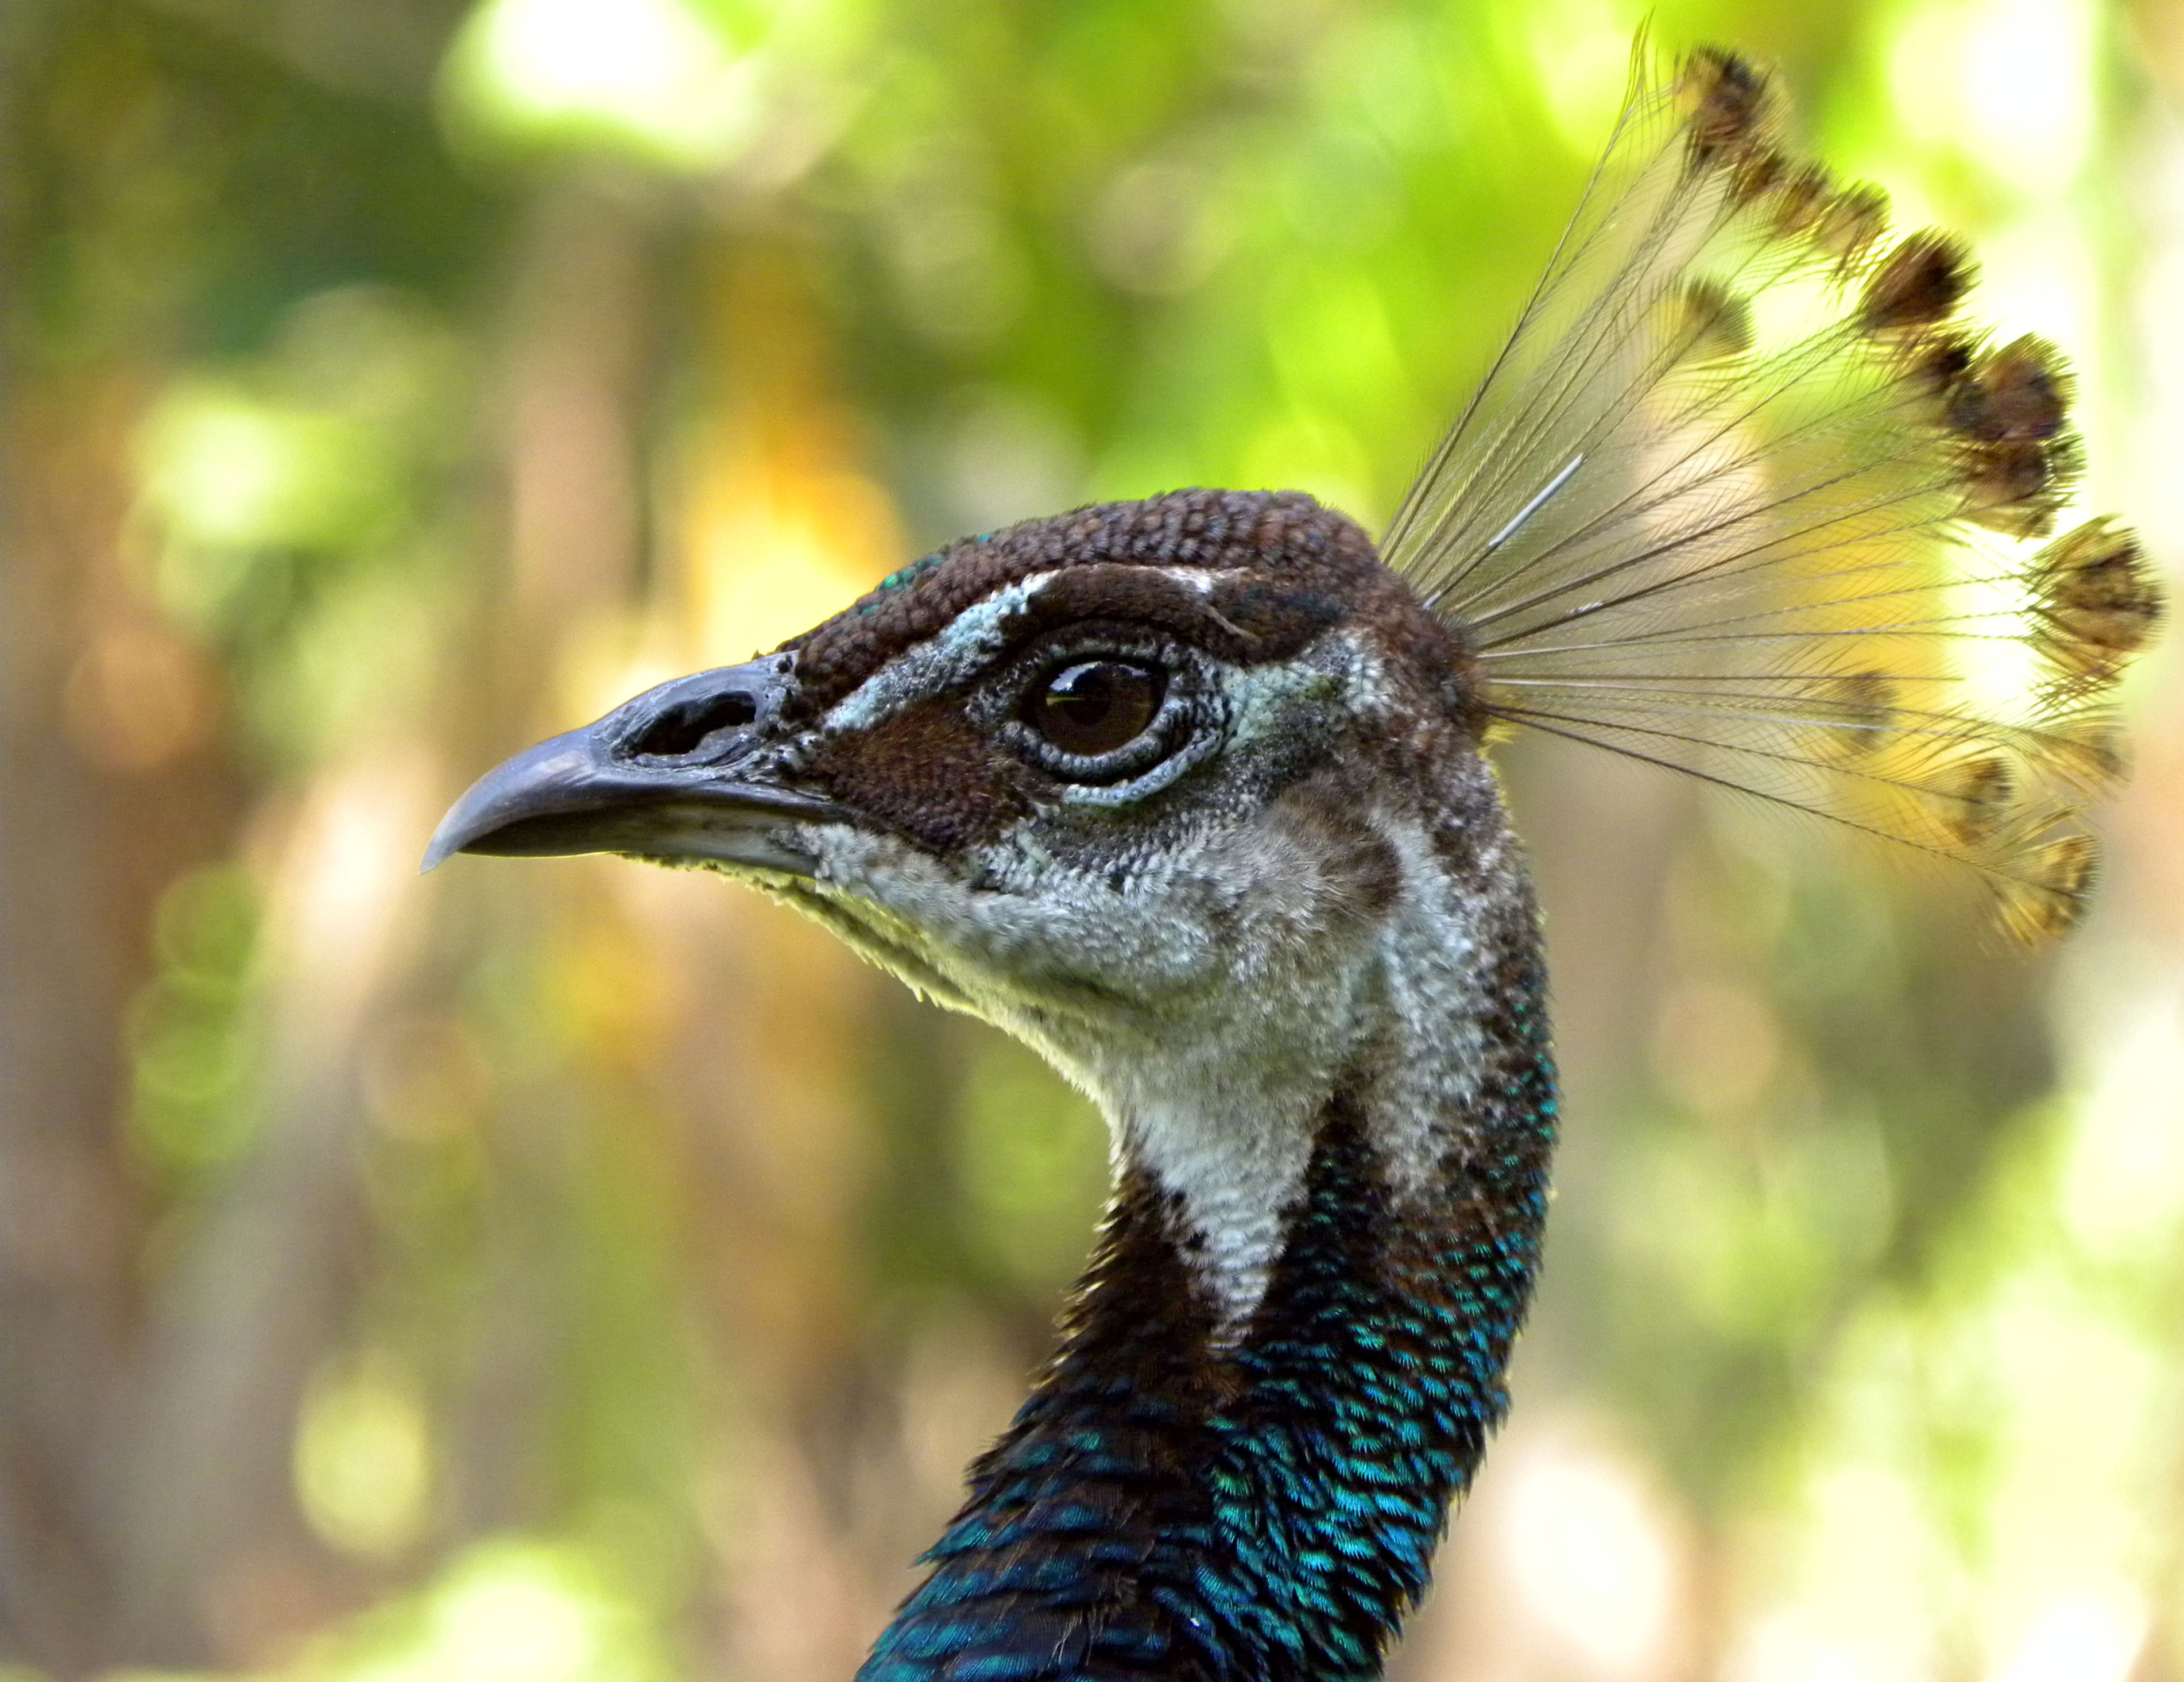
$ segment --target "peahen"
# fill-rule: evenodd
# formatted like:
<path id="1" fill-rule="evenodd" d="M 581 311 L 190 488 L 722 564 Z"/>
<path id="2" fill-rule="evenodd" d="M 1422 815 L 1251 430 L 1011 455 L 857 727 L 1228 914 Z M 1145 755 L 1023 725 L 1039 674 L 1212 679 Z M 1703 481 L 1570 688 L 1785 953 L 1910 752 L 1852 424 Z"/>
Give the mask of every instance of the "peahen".
<path id="1" fill-rule="evenodd" d="M 493 770 L 448 814 L 428 855 L 606 852 L 721 869 L 794 905 L 917 990 L 1022 1038 L 1097 1100 L 1112 1126 L 1117 1177 L 1094 1258 L 1063 1318 L 1061 1345 L 860 1674 L 866 1680 L 1161 1678 L 1262 1682 L 1373 1678 L 1505 1404 L 1502 1376 L 1537 1268 L 1557 1107 L 1537 911 L 1486 748 L 1504 727 L 1524 724 L 1658 763 L 1968 865 L 2021 936 L 2064 930 L 2085 902 L 2094 855 L 2075 814 L 2120 773 L 2105 695 L 2160 612 L 2134 539 L 2103 517 L 2050 537 L 2077 465 L 2059 357 L 2034 338 L 1997 344 L 1957 318 L 1970 265 L 1945 235 L 1889 236 L 1884 199 L 1785 154 L 1777 92 L 1746 59 L 1707 49 L 1657 78 L 1641 70 L 1602 165 L 1513 337 L 1379 541 L 1303 494 L 1195 489 L 1081 510 L 948 545 L 769 657 L 666 684 Z"/>

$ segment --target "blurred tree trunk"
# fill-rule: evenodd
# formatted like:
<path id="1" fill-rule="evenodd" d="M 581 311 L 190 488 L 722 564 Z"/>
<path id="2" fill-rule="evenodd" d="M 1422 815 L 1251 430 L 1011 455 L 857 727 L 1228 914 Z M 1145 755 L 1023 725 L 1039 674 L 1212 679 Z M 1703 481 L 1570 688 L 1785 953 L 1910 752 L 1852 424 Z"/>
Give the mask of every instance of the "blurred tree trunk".
<path id="1" fill-rule="evenodd" d="M 133 600 L 120 553 L 130 498 L 128 447 L 147 380 L 116 357 L 36 367 L 15 354 L 36 341 L 31 288 L 58 230 L 44 219 L 57 167 L 42 98 L 75 20 L 57 5 L 23 4 L 0 14 L 0 265 L 10 278 L 0 311 L 0 1657 L 19 1657 L 70 1677 L 106 1660 L 121 1563 L 112 1532 L 108 1431 L 131 1380 L 147 1213 L 117 1126 L 128 1094 L 121 1026 L 147 965 L 148 910 L 177 870 L 224 847 L 233 814 L 232 785 L 202 740 L 170 739 L 152 754 L 129 709 L 175 704 L 161 684 L 203 682 L 203 675 Z"/>
<path id="2" fill-rule="evenodd" d="M 415 880 L 415 858 L 462 770 L 488 762 L 545 713 L 567 639 L 627 607 L 638 576 L 642 478 L 637 451 L 651 291 L 648 205 L 609 184 L 568 177 L 543 186 L 512 257 L 511 299 L 484 436 L 496 439 L 500 459 L 484 480 L 498 508 L 480 522 L 507 567 L 480 567 L 473 623 L 440 627 L 441 692 L 463 703 L 401 718 L 312 773 L 272 884 L 264 995 L 275 1010 L 257 1088 L 264 1142 L 199 1226 L 190 1253 L 162 1301 L 131 1452 L 138 1472 L 127 1524 L 132 1657 L 206 1645 L 231 1665 L 261 1661 L 359 1597 L 364 1584 L 304 1524 L 291 1479 L 294 1425 L 313 1370 L 360 1335 L 359 1290 L 384 1271 L 362 1186 L 376 1150 L 366 1068 L 391 1024 L 456 1009 L 448 991 L 474 969 L 476 949 L 520 950 L 540 933 L 534 897 L 513 883 L 457 923 L 457 951 L 421 938 L 428 886 Z M 557 1389 L 550 1332 L 566 1311 L 538 1294 L 556 1271 L 534 1253 L 488 1269 L 496 1322 L 527 1328 L 490 1343 L 517 1367 L 486 1376 L 485 1411 L 455 1455 L 465 1496 L 461 1531 L 537 1524 L 553 1516 L 534 1451 L 553 1439 Z M 525 1166 L 558 1157 L 571 1087 L 557 1082 L 555 1098 L 506 1120 L 512 1186 L 538 1190 Z M 501 1229 L 526 1248 L 538 1238 L 521 1219 Z"/>
<path id="3" fill-rule="evenodd" d="M 117 904 L 119 879 L 153 862 L 128 857 L 142 833 L 115 822 L 118 790 L 68 741 L 60 710 L 70 649 L 54 631 L 78 617 L 77 541 L 111 535 L 82 529 L 54 505 L 65 453 L 51 437 L 31 442 L 39 410 L 12 378 L 7 390 L 6 528 L 0 530 L 0 1653 L 23 1657 L 69 1675 L 88 1669 L 103 1635 L 114 1567 L 92 1482 L 102 1426 L 95 1400 L 119 1394 L 135 1314 L 139 1207 L 114 1136 L 125 1073 L 116 1029 L 142 960 Z M 108 846 L 85 847 L 85 836 L 112 837 Z M 114 485 L 71 487 L 95 496 Z"/>
<path id="4" fill-rule="evenodd" d="M 116 1531 L 127 1476 L 113 1448 L 137 1380 L 150 1210 L 126 1147 L 128 1006 L 148 974 L 152 906 L 176 875 L 232 846 L 240 791 L 215 742 L 216 683 L 206 662 L 159 621 L 125 550 L 133 486 L 132 438 L 153 372 L 141 359 L 164 340 L 156 288 L 100 338 L 116 349 L 34 362 L 42 296 L 27 277 L 52 272 L 56 248 L 105 233 L 92 224 L 126 196 L 119 181 L 141 161 L 131 143 L 111 143 L 98 93 L 132 96 L 125 41 L 117 42 L 120 75 L 97 63 L 100 7 L 20 4 L 0 14 L 0 265 L 10 278 L 0 310 L 0 1652 L 74 1677 L 111 1661 L 125 1556 Z M 57 125 L 45 105 L 64 67 L 90 105 Z M 75 143 L 95 134 L 103 151 L 90 156 Z"/>
<path id="5" fill-rule="evenodd" d="M 592 184 L 560 180 L 542 187 L 531 235 L 515 254 L 499 430 L 507 508 L 515 578 L 479 581 L 518 611 L 445 629 L 443 690 L 469 703 L 370 742 L 309 776 L 273 838 L 264 1059 L 253 1081 L 259 1144 L 204 1207 L 162 1210 L 129 1154 L 126 1022 L 151 968 L 152 913 L 161 892 L 189 867 L 227 855 L 267 794 L 229 768 L 208 666 L 159 617 L 132 523 L 136 434 L 173 310 L 187 303 L 192 274 L 150 249 L 129 254 L 140 284 L 104 319 L 78 294 L 62 300 L 94 317 L 58 366 L 20 354 L 53 338 L 32 316 L 42 299 L 18 284 L 0 302 L 0 1655 L 70 1679 L 120 1664 L 178 1667 L 252 1661 L 357 1597 L 365 1583 L 309 1533 L 292 1486 L 294 1422 L 310 1373 L 350 1332 L 373 1238 L 359 1182 L 370 1142 L 362 1066 L 385 1020 L 423 1002 L 440 1008 L 469 963 L 414 942 L 414 862 L 451 765 L 470 765 L 527 727 L 559 663 L 560 639 L 635 587 L 642 495 L 632 417 L 644 406 L 645 210 Z M 10 6 L 0 16 L 0 233 L 11 278 L 66 266 L 70 251 L 141 238 L 130 198 L 172 102 L 121 12 L 88 3 Z M 539 1517 L 535 1490 L 474 1506 L 480 1527 Z M 535 1364 L 515 1383 L 519 1414 L 551 1406 Z M 496 1406 L 485 1434 L 535 1439 Z M 162 735 L 144 720 L 187 715 L 204 727 Z M 476 706 L 481 648 L 497 699 Z M 521 931 L 471 923 L 471 936 L 504 943 Z"/>

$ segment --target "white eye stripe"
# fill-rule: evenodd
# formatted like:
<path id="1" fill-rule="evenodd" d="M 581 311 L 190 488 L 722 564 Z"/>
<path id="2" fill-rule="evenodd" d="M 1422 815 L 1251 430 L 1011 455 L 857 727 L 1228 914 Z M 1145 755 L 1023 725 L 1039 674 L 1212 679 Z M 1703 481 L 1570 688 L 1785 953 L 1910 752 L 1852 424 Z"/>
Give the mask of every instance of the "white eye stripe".
<path id="1" fill-rule="evenodd" d="M 825 715 L 821 729 L 831 732 L 870 728 L 916 701 L 944 690 L 974 673 L 1004 646 L 1012 622 L 1056 574 L 1044 571 L 1016 581 L 960 612 L 939 634 L 894 657 Z"/>
<path id="2" fill-rule="evenodd" d="M 820 729 L 829 733 L 871 728 L 916 701 L 967 679 L 1005 647 L 1015 621 L 1058 573 L 1047 571 L 1031 574 L 962 609 L 939 634 L 891 658 L 823 717 Z M 1189 567 L 1146 567 L 1143 572 L 1176 582 L 1204 596 L 1211 594 L 1216 584 L 1234 573 Z"/>

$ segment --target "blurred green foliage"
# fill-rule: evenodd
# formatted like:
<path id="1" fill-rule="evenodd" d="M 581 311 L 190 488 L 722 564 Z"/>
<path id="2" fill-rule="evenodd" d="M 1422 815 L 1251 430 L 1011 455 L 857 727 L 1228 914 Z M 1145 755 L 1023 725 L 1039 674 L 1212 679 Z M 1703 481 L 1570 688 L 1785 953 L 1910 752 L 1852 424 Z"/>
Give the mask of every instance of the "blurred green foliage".
<path id="1" fill-rule="evenodd" d="M 159 971 L 136 1000 L 129 1027 L 136 1090 L 131 1115 L 134 1138 L 155 1172 L 187 1182 L 232 1160 L 252 1142 L 253 1050 L 248 1011 L 257 945 L 259 908 L 254 885 L 235 868 L 214 866 L 191 874 L 169 887 L 159 904 L 153 936 Z"/>
<path id="2" fill-rule="evenodd" d="M 1379 522 L 1523 302 L 1613 118 L 1641 14 L 1611 0 L 1081 0 L 1065 7 L 788 0 L 25 0 L 0 20 L 10 601 L 31 636 L 8 739 L 66 747 L 0 771 L 36 875 L 13 863 L 8 1006 L 108 1086 L 29 1087 L 0 1133 L 0 1171 L 43 1206 L 109 1210 L 0 1253 L 0 1303 L 26 1303 L 1 1425 L 0 1646 L 30 1675 L 192 1674 L 492 1682 L 845 1676 L 1034 1363 L 1103 1195 L 1106 1139 L 1087 1105 L 1017 1048 L 911 1003 L 755 897 L 608 861 L 408 873 L 440 804 L 482 765 L 673 671 L 743 657 L 939 540 L 1078 501 L 1198 483 L 1300 486 Z M 1983 955 L 1946 908 L 1839 844 L 1521 747 L 1508 768 L 1549 903 L 1574 1117 L 1543 1303 L 1517 1377 L 1517 1421 L 1453 1546 L 1454 1584 L 1399 1663 L 1405 1676 L 2148 1681 L 2176 1674 L 2178 1234 L 2176 908 L 2142 862 L 2176 836 L 2173 779 L 2127 838 L 2116 920 L 2060 972 Z M 2158 153 L 2159 21 L 2067 0 L 1896 0 L 1825 8 L 1691 0 L 1649 14 L 1663 48 L 1715 35 L 1780 59 L 1830 154 L 1983 242 L 1995 311 L 2061 336 L 2080 359 L 2103 498 L 2150 504 L 2132 371 L 2170 353 L 2103 337 L 2165 232 L 2131 221 L 2119 160 Z M 1546 1601 L 1525 1599 L 1535 1536 L 1549 1537 Z M 98 912 L 43 936 L 38 900 Z M 1551 1486 L 1609 1505 L 1524 1506 Z"/>

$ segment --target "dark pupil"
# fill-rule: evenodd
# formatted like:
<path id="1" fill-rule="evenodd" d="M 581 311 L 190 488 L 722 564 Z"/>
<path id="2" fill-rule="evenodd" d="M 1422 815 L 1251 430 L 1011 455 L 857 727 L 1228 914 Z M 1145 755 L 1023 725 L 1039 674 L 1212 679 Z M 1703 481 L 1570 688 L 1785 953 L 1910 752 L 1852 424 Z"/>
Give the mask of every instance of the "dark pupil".
<path id="1" fill-rule="evenodd" d="M 1071 754 L 1089 757 L 1110 753 L 1139 735 L 1153 720 L 1162 699 L 1163 683 L 1160 674 L 1144 667 L 1118 661 L 1092 661 L 1072 665 L 1057 673 L 1034 692 L 1026 720 L 1052 745 Z"/>

